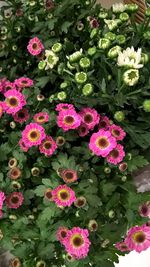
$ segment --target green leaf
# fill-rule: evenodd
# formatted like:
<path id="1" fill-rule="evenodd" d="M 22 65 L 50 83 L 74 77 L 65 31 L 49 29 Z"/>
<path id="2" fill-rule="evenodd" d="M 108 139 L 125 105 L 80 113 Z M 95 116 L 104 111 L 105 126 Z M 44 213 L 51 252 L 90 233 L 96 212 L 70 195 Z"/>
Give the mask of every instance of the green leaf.
<path id="1" fill-rule="evenodd" d="M 46 187 L 44 185 L 41 185 L 37 186 L 37 187 L 34 191 L 37 196 L 43 197 L 44 195 L 44 191 L 45 193 Z"/>
<path id="2" fill-rule="evenodd" d="M 53 203 L 51 204 L 50 202 L 50 207 L 46 207 L 43 211 L 40 216 L 40 220 L 43 221 L 48 221 L 53 217 L 54 217 L 56 209 L 55 204 Z"/>
<path id="3" fill-rule="evenodd" d="M 145 166 L 149 164 L 149 162 L 143 157 L 145 156 L 138 155 L 136 156 L 134 156 L 128 163 L 128 170 L 131 172 L 138 170 L 140 168 Z"/>
<path id="4" fill-rule="evenodd" d="M 50 81 L 50 77 L 48 76 L 43 76 L 45 77 L 37 78 L 36 86 L 42 88 L 44 88 L 49 81 Z"/>
<path id="5" fill-rule="evenodd" d="M 74 23 L 72 22 L 66 21 L 62 24 L 61 28 L 62 32 L 67 33 L 69 29 L 69 27 Z"/>
<path id="6" fill-rule="evenodd" d="M 111 183 L 107 183 L 103 185 L 102 188 L 102 189 L 104 196 L 108 196 L 112 195 L 112 194 L 115 190 L 116 189 L 116 185 L 115 185 Z"/>

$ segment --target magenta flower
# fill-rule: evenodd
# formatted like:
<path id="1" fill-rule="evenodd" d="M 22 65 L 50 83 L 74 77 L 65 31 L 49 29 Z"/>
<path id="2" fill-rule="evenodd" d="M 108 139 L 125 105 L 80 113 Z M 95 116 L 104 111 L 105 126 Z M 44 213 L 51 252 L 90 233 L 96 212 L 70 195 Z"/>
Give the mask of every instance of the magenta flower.
<path id="1" fill-rule="evenodd" d="M 8 208 L 15 209 L 19 208 L 22 204 L 24 199 L 23 194 L 20 192 L 14 192 L 10 194 L 6 197 L 6 204 Z"/>
<path id="2" fill-rule="evenodd" d="M 27 47 L 28 50 L 31 55 L 36 56 L 40 54 L 44 48 L 43 44 L 41 42 L 38 37 L 35 37 L 31 39 L 30 40 Z"/>
<path id="3" fill-rule="evenodd" d="M 33 85 L 33 80 L 30 79 L 26 77 L 22 77 L 20 78 L 19 78 L 14 81 L 15 85 L 19 88 L 23 88 L 32 87 Z"/>
<path id="4" fill-rule="evenodd" d="M 109 154 L 106 159 L 108 160 L 106 161 L 112 164 L 116 165 L 121 162 L 124 158 L 125 156 L 124 147 L 122 145 L 118 144 L 117 145 Z"/>
<path id="5" fill-rule="evenodd" d="M 70 184 L 68 183 L 72 183 L 76 181 L 77 181 L 78 177 L 77 171 L 70 169 L 65 169 L 60 172 L 60 176 L 61 176 L 65 183 Z"/>
<path id="6" fill-rule="evenodd" d="M 141 252 L 149 248 L 150 246 L 150 227 L 144 225 L 142 226 L 136 226 L 131 228 L 128 232 L 127 236 L 125 240 L 125 242 L 129 248 L 130 250 L 134 250 L 140 253 Z"/>
<path id="7" fill-rule="evenodd" d="M 4 202 L 6 197 L 5 196 L 4 192 L 0 191 L 0 210 L 2 210 L 3 205 L 3 201 Z"/>
<path id="8" fill-rule="evenodd" d="M 15 84 L 16 83 L 12 82 L 6 80 L 4 84 L 4 92 L 8 91 L 9 90 L 15 90 L 16 88 Z"/>
<path id="9" fill-rule="evenodd" d="M 3 113 L 3 104 L 0 100 L 0 119 L 2 117 Z"/>
<path id="10" fill-rule="evenodd" d="M 100 116 L 95 109 L 87 108 L 83 108 L 79 113 L 80 117 L 81 115 L 82 123 L 86 124 L 86 125 L 89 130 L 93 130 L 93 129 L 95 126 L 96 125 L 99 123 L 100 117 Z"/>
<path id="11" fill-rule="evenodd" d="M 24 108 L 24 109 L 21 110 L 16 113 L 15 114 L 13 117 L 15 122 L 17 122 L 21 124 L 25 122 L 29 119 L 29 115 L 28 110 Z"/>
<path id="12" fill-rule="evenodd" d="M 33 118 L 36 123 L 43 124 L 49 121 L 49 114 L 46 112 L 40 112 L 36 114 L 35 114 Z"/>
<path id="13" fill-rule="evenodd" d="M 45 131 L 43 127 L 36 123 L 31 123 L 27 125 L 22 133 L 22 139 L 26 147 L 30 147 L 40 145 L 42 143 L 43 139 L 45 139 L 46 136 Z"/>
<path id="14" fill-rule="evenodd" d="M 68 206 L 69 208 L 76 199 L 75 194 L 75 193 L 71 188 L 66 185 L 61 185 L 59 186 L 53 190 L 52 189 L 52 193 L 53 199 L 57 206 L 59 207 L 63 206 L 64 207 Z"/>
<path id="15" fill-rule="evenodd" d="M 126 135 L 125 131 L 119 126 L 118 126 L 114 124 L 110 126 L 109 129 L 113 137 L 114 136 L 115 137 L 117 141 L 122 141 Z"/>
<path id="16" fill-rule="evenodd" d="M 108 155 L 116 146 L 117 145 L 116 140 L 111 134 L 110 131 L 100 130 L 96 133 L 93 133 L 90 139 L 89 148 L 92 152 L 98 156 L 107 157 Z"/>
<path id="17" fill-rule="evenodd" d="M 63 242 L 67 235 L 68 229 L 67 227 L 59 227 L 57 231 L 57 235 L 56 233 L 57 239 L 58 241 L 63 244 Z"/>
<path id="18" fill-rule="evenodd" d="M 60 111 L 58 116 L 57 117 L 57 125 L 65 131 L 67 131 L 71 129 L 75 129 L 79 127 L 81 123 L 81 117 L 77 114 L 75 110 L 71 109 L 72 110 L 66 110 Z"/>
<path id="19" fill-rule="evenodd" d="M 69 110 L 73 110 L 71 109 L 75 110 L 74 106 L 71 104 L 63 103 L 61 103 L 56 106 L 56 111 L 62 111 Z"/>
<path id="20" fill-rule="evenodd" d="M 72 256 L 77 259 L 81 259 L 86 257 L 88 254 L 91 242 L 90 242 L 88 237 L 89 235 L 89 233 L 87 229 L 82 229 L 78 227 L 71 228 L 73 229 L 67 231 L 67 235 L 63 242 L 63 246 L 64 245 L 67 252 Z"/>
<path id="21" fill-rule="evenodd" d="M 98 126 L 99 131 L 101 129 L 108 130 L 108 129 L 110 125 L 110 121 L 108 117 L 106 116 L 101 116 Z"/>
<path id="22" fill-rule="evenodd" d="M 7 91 L 4 95 L 5 97 L 5 102 L 3 102 L 3 106 L 4 110 L 6 113 L 14 115 L 16 113 L 20 110 L 22 109 L 22 107 L 26 105 L 26 101 L 24 95 L 19 92 L 15 89 Z"/>
<path id="23" fill-rule="evenodd" d="M 53 138 L 50 136 L 46 136 L 46 137 L 42 142 L 39 147 L 40 152 L 46 155 L 46 156 L 50 156 L 54 153 L 57 148 L 57 145 Z"/>
<path id="24" fill-rule="evenodd" d="M 26 148 L 24 141 L 21 139 L 20 138 L 19 145 L 22 151 L 23 150 L 25 152 L 26 152 L 30 149 L 27 147 Z"/>
<path id="25" fill-rule="evenodd" d="M 150 201 L 146 201 L 148 202 L 142 203 L 139 207 L 139 213 L 141 217 L 145 217 L 150 218 Z"/>
<path id="26" fill-rule="evenodd" d="M 89 132 L 89 130 L 86 124 L 82 123 L 81 124 L 78 129 L 78 133 L 80 137 L 82 137 L 86 136 Z"/>
<path id="27" fill-rule="evenodd" d="M 120 242 L 119 242 L 115 244 L 115 247 L 119 250 L 123 252 L 127 252 L 130 251 L 130 250 L 127 245 L 124 241 Z"/>

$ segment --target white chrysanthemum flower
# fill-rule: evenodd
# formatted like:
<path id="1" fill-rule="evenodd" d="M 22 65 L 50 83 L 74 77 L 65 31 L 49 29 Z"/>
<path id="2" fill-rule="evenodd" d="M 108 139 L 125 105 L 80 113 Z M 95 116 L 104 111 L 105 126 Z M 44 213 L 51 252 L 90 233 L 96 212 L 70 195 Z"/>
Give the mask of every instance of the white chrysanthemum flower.
<path id="1" fill-rule="evenodd" d="M 121 21 L 120 19 L 116 19 L 110 20 L 106 19 L 104 20 L 108 27 L 110 31 L 111 31 L 117 28 Z"/>
<path id="2" fill-rule="evenodd" d="M 125 11 L 126 10 L 126 6 L 122 3 L 116 3 L 114 4 L 113 4 L 112 8 L 114 13 L 120 13 Z"/>
<path id="3" fill-rule="evenodd" d="M 134 47 L 129 48 L 129 46 L 127 49 L 122 52 L 119 53 L 118 58 L 118 63 L 117 61 L 118 66 L 123 67 L 123 66 L 126 67 L 130 68 L 139 69 L 143 67 L 143 64 L 141 64 L 142 53 L 141 52 L 141 48 L 140 48 L 136 51 L 135 52 Z"/>
<path id="4" fill-rule="evenodd" d="M 125 71 L 123 75 L 123 80 L 125 84 L 129 86 L 133 86 L 138 82 L 139 78 L 139 70 L 134 69 L 130 69 L 130 70 Z"/>
<path id="5" fill-rule="evenodd" d="M 59 61 L 59 57 L 57 56 L 56 55 L 52 50 L 47 50 L 46 49 L 45 54 L 46 60 L 45 58 L 46 65 L 45 70 L 51 69 L 54 68 L 54 67 L 57 63 Z"/>

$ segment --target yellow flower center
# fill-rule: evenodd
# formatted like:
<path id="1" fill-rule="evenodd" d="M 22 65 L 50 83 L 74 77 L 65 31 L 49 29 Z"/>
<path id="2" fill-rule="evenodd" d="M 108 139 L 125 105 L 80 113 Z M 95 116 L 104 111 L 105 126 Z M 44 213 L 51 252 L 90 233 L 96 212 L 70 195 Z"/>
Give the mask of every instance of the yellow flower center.
<path id="1" fill-rule="evenodd" d="M 74 122 L 75 121 L 73 117 L 68 115 L 68 117 L 67 115 L 64 119 L 64 122 L 68 125 L 72 125 Z"/>
<path id="2" fill-rule="evenodd" d="M 11 97 L 7 99 L 6 98 L 6 102 L 9 107 L 17 107 L 19 103 L 18 99 L 15 97 Z"/>
<path id="3" fill-rule="evenodd" d="M 96 141 L 96 145 L 101 149 L 106 149 L 110 144 L 107 138 L 105 137 L 98 137 Z"/>
<path id="4" fill-rule="evenodd" d="M 51 148 L 52 146 L 52 145 L 50 141 L 46 141 L 46 143 L 45 141 L 43 147 L 47 150 Z"/>
<path id="5" fill-rule="evenodd" d="M 76 248 L 77 248 L 81 247 L 84 243 L 84 241 L 83 237 L 79 234 L 74 234 L 71 238 L 71 245 Z"/>
<path id="6" fill-rule="evenodd" d="M 61 201 L 65 201 L 69 199 L 70 197 L 70 192 L 69 194 L 68 190 L 64 189 L 61 189 L 58 193 L 58 197 Z"/>
<path id="7" fill-rule="evenodd" d="M 137 232 L 132 235 L 132 238 L 135 243 L 139 243 L 140 244 L 144 242 L 146 238 L 145 233 L 141 231 Z"/>
<path id="8" fill-rule="evenodd" d="M 28 134 L 28 138 L 31 142 L 35 142 L 39 140 L 40 136 L 40 132 L 36 129 L 31 129 L 33 130 L 30 130 Z"/>

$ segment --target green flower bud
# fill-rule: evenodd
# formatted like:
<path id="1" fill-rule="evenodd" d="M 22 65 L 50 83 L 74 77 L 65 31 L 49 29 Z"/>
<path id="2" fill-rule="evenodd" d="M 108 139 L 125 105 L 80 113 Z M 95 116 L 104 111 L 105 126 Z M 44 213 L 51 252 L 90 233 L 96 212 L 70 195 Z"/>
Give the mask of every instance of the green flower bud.
<path id="1" fill-rule="evenodd" d="M 79 62 L 79 65 L 83 68 L 89 68 L 90 66 L 90 62 L 89 58 L 85 57 L 83 58 L 81 58 Z"/>
<path id="2" fill-rule="evenodd" d="M 3 70 L 2 66 L 1 68 L 0 66 L 0 72 L 4 71 Z"/>
<path id="3" fill-rule="evenodd" d="M 80 21 L 77 25 L 77 29 L 78 31 L 82 31 L 84 28 L 84 24 L 81 22 Z"/>
<path id="4" fill-rule="evenodd" d="M 97 231 L 98 227 L 98 224 L 96 220 L 90 220 L 88 224 L 88 229 L 92 232 L 93 232 Z"/>
<path id="5" fill-rule="evenodd" d="M 127 155 L 126 156 L 129 161 L 132 159 L 132 154 L 131 153 L 127 153 Z"/>
<path id="6" fill-rule="evenodd" d="M 121 24 L 121 20 L 120 19 L 116 19 L 108 20 L 106 19 L 104 20 L 106 24 L 107 25 L 109 30 L 112 31 L 118 28 L 118 25 Z"/>
<path id="7" fill-rule="evenodd" d="M 108 81 L 112 80 L 112 75 L 108 75 Z"/>
<path id="8" fill-rule="evenodd" d="M 21 189 L 21 184 L 20 183 L 16 181 L 12 181 L 12 183 L 11 183 L 13 188 L 16 190 L 17 188 L 17 190 Z"/>
<path id="9" fill-rule="evenodd" d="M 108 53 L 108 57 L 111 58 L 116 58 L 121 50 L 121 47 L 119 46 L 115 46 L 111 48 Z"/>
<path id="10" fill-rule="evenodd" d="M 128 69 L 130 70 L 125 71 L 123 75 L 123 80 L 125 84 L 129 86 L 133 86 L 138 82 L 139 78 L 139 70 L 135 69 Z"/>
<path id="11" fill-rule="evenodd" d="M 146 31 L 143 35 L 144 39 L 146 40 L 150 40 L 150 31 Z"/>
<path id="12" fill-rule="evenodd" d="M 9 168 L 13 168 L 16 167 L 18 162 L 17 162 L 16 158 L 11 158 L 8 163 Z"/>
<path id="13" fill-rule="evenodd" d="M 115 216 L 115 212 L 112 210 L 110 210 L 108 214 L 109 218 L 114 218 Z"/>
<path id="14" fill-rule="evenodd" d="M 58 66 L 57 70 L 59 75 L 62 75 L 64 70 L 64 63 L 60 63 Z"/>
<path id="15" fill-rule="evenodd" d="M 107 246 L 110 242 L 110 240 L 109 239 L 105 239 L 101 245 L 102 248 L 106 248 Z"/>
<path id="16" fill-rule="evenodd" d="M 50 12 L 47 16 L 48 19 L 52 19 L 53 18 L 53 14 L 51 13 Z"/>
<path id="17" fill-rule="evenodd" d="M 73 53 L 73 54 L 69 56 L 69 62 L 72 63 L 79 61 L 83 55 L 82 52 L 82 50 L 78 51 L 77 51 Z"/>
<path id="18" fill-rule="evenodd" d="M 35 219 L 35 216 L 34 215 L 30 215 L 29 214 L 28 219 L 33 220 Z"/>
<path id="19" fill-rule="evenodd" d="M 12 48 L 13 51 L 16 51 L 17 50 L 17 46 L 15 45 L 13 45 Z"/>
<path id="20" fill-rule="evenodd" d="M 101 11 L 98 16 L 99 18 L 104 19 L 108 17 L 108 13 L 105 11 Z"/>
<path id="21" fill-rule="evenodd" d="M 95 46 L 88 49 L 88 55 L 91 56 L 95 55 L 96 51 L 96 47 Z"/>
<path id="22" fill-rule="evenodd" d="M 147 64 L 149 60 L 149 56 L 147 54 L 143 53 L 141 55 L 141 63 L 143 64 Z"/>
<path id="23" fill-rule="evenodd" d="M 39 70 L 43 70 L 45 68 L 46 64 L 47 63 L 43 60 L 38 63 L 38 68 Z"/>
<path id="24" fill-rule="evenodd" d="M 67 81 L 65 81 L 60 84 L 60 88 L 63 89 L 67 88 L 69 85 Z"/>
<path id="25" fill-rule="evenodd" d="M 62 91 L 57 94 L 57 98 L 62 101 L 66 99 L 67 96 L 66 92 Z"/>
<path id="26" fill-rule="evenodd" d="M 66 254 L 65 259 L 69 262 L 74 262 L 75 260 L 75 258 L 69 254 Z"/>
<path id="27" fill-rule="evenodd" d="M 126 10 L 127 11 L 128 11 L 132 13 L 132 12 L 136 12 L 138 10 L 139 6 L 136 4 L 127 4 L 126 6 L 125 4 Z"/>
<path id="28" fill-rule="evenodd" d="M 36 177 L 37 175 L 38 177 L 40 173 L 40 169 L 37 167 L 33 167 L 31 170 L 31 174 Z"/>
<path id="29" fill-rule="evenodd" d="M 55 95 L 51 95 L 49 98 L 49 102 L 52 103 L 54 100 L 55 99 Z"/>
<path id="30" fill-rule="evenodd" d="M 9 219 L 12 220 L 17 220 L 17 216 L 15 215 L 9 215 Z"/>
<path id="31" fill-rule="evenodd" d="M 5 34 L 9 31 L 8 30 L 6 26 L 2 26 L 1 29 L 1 34 Z"/>
<path id="32" fill-rule="evenodd" d="M 16 127 L 16 123 L 13 121 L 11 122 L 10 123 L 10 127 L 13 129 L 17 128 Z"/>
<path id="33" fill-rule="evenodd" d="M 96 36 L 97 36 L 98 32 L 98 30 L 99 29 L 96 28 L 92 29 L 90 36 L 91 40 L 92 39 Z"/>
<path id="34" fill-rule="evenodd" d="M 83 95 L 87 96 L 91 94 L 93 91 L 93 85 L 89 83 L 87 85 L 86 83 L 82 89 L 82 91 Z"/>
<path id="35" fill-rule="evenodd" d="M 15 57 L 13 60 L 13 64 L 14 62 L 16 65 L 17 61 Z"/>
<path id="36" fill-rule="evenodd" d="M 87 80 L 87 74 L 84 72 L 79 72 L 75 74 L 75 79 L 77 83 L 82 84 L 86 82 Z"/>
<path id="37" fill-rule="evenodd" d="M 104 173 L 109 174 L 111 173 L 111 168 L 107 167 L 104 168 Z"/>
<path id="38" fill-rule="evenodd" d="M 55 53 L 57 53 L 61 51 L 62 49 L 62 44 L 60 43 L 55 43 L 52 47 L 52 51 Z"/>
<path id="39" fill-rule="evenodd" d="M 36 4 L 36 2 L 31 0 L 30 0 L 29 5 L 31 6 L 35 6 Z"/>
<path id="40" fill-rule="evenodd" d="M 125 12 L 124 12 L 120 14 L 120 17 L 119 15 L 120 20 L 124 22 L 129 20 L 129 15 Z"/>
<path id="41" fill-rule="evenodd" d="M 21 31 L 21 27 L 20 26 L 16 26 L 14 27 L 15 31 L 19 33 Z"/>
<path id="42" fill-rule="evenodd" d="M 45 261 L 41 260 L 42 261 L 39 261 L 36 263 L 36 267 L 46 267 L 46 265 Z"/>
<path id="43" fill-rule="evenodd" d="M 116 34 L 115 34 L 111 32 L 107 32 L 104 36 L 105 38 L 111 40 L 109 41 L 114 41 L 116 38 Z"/>
<path id="44" fill-rule="evenodd" d="M 73 70 L 75 69 L 75 66 L 71 65 L 69 61 L 68 60 L 67 65 L 68 69 Z"/>
<path id="45" fill-rule="evenodd" d="M 6 12 L 4 12 L 4 17 L 7 19 L 11 17 L 12 15 L 12 11 L 8 10 L 10 11 L 6 10 Z"/>
<path id="46" fill-rule="evenodd" d="M 119 122 L 120 122 L 124 121 L 125 117 L 125 115 L 123 111 L 118 111 L 114 114 L 114 118 Z"/>
<path id="47" fill-rule="evenodd" d="M 35 20 L 35 16 L 33 15 L 29 15 L 28 17 L 29 21 L 34 21 Z"/>
<path id="48" fill-rule="evenodd" d="M 98 43 L 98 45 L 99 49 L 103 49 L 104 50 L 108 48 L 109 48 L 110 44 L 111 44 L 110 40 L 105 38 L 101 38 Z"/>
<path id="49" fill-rule="evenodd" d="M 149 6 L 146 10 L 145 15 L 148 17 L 150 17 L 150 8 Z"/>
<path id="50" fill-rule="evenodd" d="M 37 96 L 37 100 L 39 101 L 43 101 L 45 99 L 44 95 L 40 94 L 38 95 Z"/>
<path id="51" fill-rule="evenodd" d="M 2 39 L 3 41 L 7 39 L 7 35 L 3 35 L 0 37 L 1 41 Z"/>
<path id="52" fill-rule="evenodd" d="M 123 181 L 121 182 L 126 182 L 127 178 L 127 176 L 122 176 L 121 180 Z"/>
<path id="53" fill-rule="evenodd" d="M 143 103 L 143 108 L 145 112 L 150 112 L 150 99 L 146 99 Z"/>
<path id="54" fill-rule="evenodd" d="M 116 42 L 119 44 L 124 44 L 126 41 L 126 39 L 124 35 L 117 35 L 116 38 Z"/>

